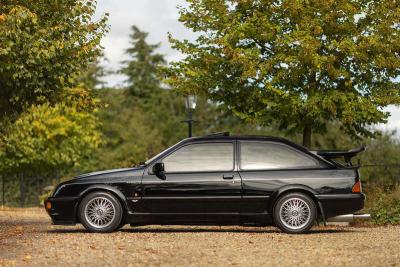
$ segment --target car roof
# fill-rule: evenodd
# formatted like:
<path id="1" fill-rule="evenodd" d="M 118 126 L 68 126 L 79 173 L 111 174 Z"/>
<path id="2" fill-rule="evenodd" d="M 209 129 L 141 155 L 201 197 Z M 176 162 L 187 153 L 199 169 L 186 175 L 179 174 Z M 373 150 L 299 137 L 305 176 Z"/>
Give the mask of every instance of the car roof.
<path id="1" fill-rule="evenodd" d="M 289 140 L 284 138 L 271 136 L 251 135 L 242 135 L 244 136 L 234 135 L 232 136 L 227 133 L 216 133 L 218 134 L 213 134 L 209 135 L 192 137 L 181 140 L 186 143 L 187 143 L 199 141 L 219 141 L 219 140 L 223 141 L 234 140 L 255 141 L 274 141 L 279 142 L 298 147 L 299 145 Z"/>

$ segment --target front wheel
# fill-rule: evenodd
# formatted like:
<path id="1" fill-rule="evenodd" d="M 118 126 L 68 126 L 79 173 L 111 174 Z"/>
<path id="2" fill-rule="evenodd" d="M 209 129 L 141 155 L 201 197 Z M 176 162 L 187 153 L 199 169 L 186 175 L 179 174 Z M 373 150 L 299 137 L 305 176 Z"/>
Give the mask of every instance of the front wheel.
<path id="1" fill-rule="evenodd" d="M 105 192 L 94 192 L 86 196 L 81 202 L 79 209 L 79 214 L 80 220 L 86 229 L 92 232 L 111 232 L 117 229 L 121 223 L 123 210 L 120 203 L 116 197 L 109 193 Z"/>
<path id="2" fill-rule="evenodd" d="M 290 193 L 279 198 L 275 205 L 273 213 L 275 223 L 281 230 L 287 233 L 294 234 L 299 234 L 308 232 L 315 222 L 317 214 L 316 206 L 313 200 L 308 196 L 302 193 Z"/>

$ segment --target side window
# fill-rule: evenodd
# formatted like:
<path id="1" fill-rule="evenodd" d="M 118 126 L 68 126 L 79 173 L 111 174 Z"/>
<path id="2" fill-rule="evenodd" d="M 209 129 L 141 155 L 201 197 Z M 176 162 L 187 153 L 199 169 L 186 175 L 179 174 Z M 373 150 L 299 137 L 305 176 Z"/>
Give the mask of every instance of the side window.
<path id="1" fill-rule="evenodd" d="M 228 171 L 233 169 L 233 161 L 234 163 L 233 154 L 233 143 L 203 143 L 201 144 L 194 144 L 185 146 L 174 152 L 165 158 L 163 160 L 166 172 L 182 172 L 215 171 Z"/>
<path id="2" fill-rule="evenodd" d="M 289 169 L 313 167 L 319 167 L 318 161 L 307 155 L 289 146 L 283 144 L 271 142 L 240 142 L 241 146 L 240 166 L 242 170 L 273 169 Z"/>

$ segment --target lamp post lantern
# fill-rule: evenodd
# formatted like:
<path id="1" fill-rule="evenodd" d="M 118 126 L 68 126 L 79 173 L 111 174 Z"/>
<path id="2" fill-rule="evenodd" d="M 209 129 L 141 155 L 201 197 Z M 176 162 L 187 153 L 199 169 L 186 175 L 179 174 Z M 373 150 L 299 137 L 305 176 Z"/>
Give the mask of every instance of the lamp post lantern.
<path id="1" fill-rule="evenodd" d="M 184 122 L 188 124 L 188 136 L 191 137 L 192 137 L 193 133 L 193 122 L 194 122 L 193 118 L 193 114 L 192 114 L 196 107 L 197 101 L 197 96 L 193 95 L 187 95 L 185 99 L 185 104 L 188 114 L 188 119 L 182 122 Z"/>

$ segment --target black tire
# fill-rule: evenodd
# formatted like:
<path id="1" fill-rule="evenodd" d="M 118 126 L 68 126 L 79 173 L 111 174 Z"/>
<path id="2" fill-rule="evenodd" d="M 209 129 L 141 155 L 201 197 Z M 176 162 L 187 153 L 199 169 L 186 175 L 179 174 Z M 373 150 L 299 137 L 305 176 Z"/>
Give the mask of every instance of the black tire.
<path id="1" fill-rule="evenodd" d="M 121 204 L 117 198 L 113 195 L 109 193 L 105 192 L 93 192 L 84 197 L 80 203 L 78 213 L 80 221 L 87 230 L 91 232 L 102 232 L 102 233 L 115 231 L 121 224 L 123 214 L 123 210 Z M 98 217 L 106 222 L 102 225 L 95 222 L 100 221 L 93 214 L 97 214 L 99 216 L 103 216 L 103 214 L 107 214 L 107 217 Z M 89 215 L 89 211 L 93 211 L 91 216 Z M 95 217 L 97 221 L 90 219 Z M 96 203 L 102 203 L 98 204 L 96 207 Z M 101 212 L 99 214 L 95 211 Z"/>
<path id="2" fill-rule="evenodd" d="M 115 231 L 119 230 L 124 227 L 126 223 L 125 222 L 123 217 L 120 223 L 116 229 L 115 230 Z"/>
<path id="3" fill-rule="evenodd" d="M 317 216 L 317 212 L 316 205 L 312 199 L 308 195 L 301 193 L 289 193 L 284 195 L 277 200 L 274 206 L 273 214 L 273 218 L 276 226 L 286 233 L 293 234 L 300 234 L 307 233 L 315 223 Z"/>

